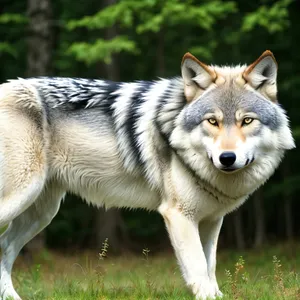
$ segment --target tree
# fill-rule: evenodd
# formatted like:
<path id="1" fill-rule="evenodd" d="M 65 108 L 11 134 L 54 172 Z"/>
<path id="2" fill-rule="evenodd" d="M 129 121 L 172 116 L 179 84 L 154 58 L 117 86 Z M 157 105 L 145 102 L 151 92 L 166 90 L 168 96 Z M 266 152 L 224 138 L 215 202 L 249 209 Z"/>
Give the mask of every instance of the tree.
<path id="1" fill-rule="evenodd" d="M 263 196 L 263 190 L 261 187 L 259 190 L 255 192 L 253 196 L 254 208 L 255 229 L 254 238 L 254 247 L 258 248 L 261 247 L 265 239 L 266 234 L 265 229 L 265 219 L 264 215 Z"/>
<path id="2" fill-rule="evenodd" d="M 27 76 L 29 77 L 50 75 L 51 71 L 51 67 L 53 47 L 53 38 L 52 15 L 52 11 L 51 0 L 28 0 L 27 4 L 28 6 L 27 11 L 29 23 L 28 25 L 27 42 Z M 27 245 L 25 249 L 31 251 L 45 247 L 45 235 L 43 231 L 30 242 Z"/>
<path id="3" fill-rule="evenodd" d="M 121 210 L 113 208 L 107 210 L 104 208 L 100 208 L 96 211 L 95 218 L 96 243 L 97 247 L 101 247 L 106 238 L 108 239 L 108 243 L 111 251 L 115 253 L 120 252 L 122 248 L 124 248 L 125 241 L 127 241 L 127 237 L 125 228 L 121 213 Z M 104 65 L 104 76 L 108 79 L 115 81 L 119 81 L 119 65 L 117 59 L 117 54 L 113 54 L 111 58 L 110 63 Z M 106 40 L 110 40 L 114 39 L 117 35 L 117 31 L 115 25 L 105 30 Z M 116 0 L 105 0 L 103 5 L 108 6 L 116 4 Z M 99 73 L 103 76 L 103 71 Z"/>
<path id="4" fill-rule="evenodd" d="M 28 19 L 29 17 L 28 36 L 27 40 L 28 42 L 27 67 L 27 75 L 32 76 L 49 75 L 51 71 L 51 66 L 53 47 L 53 36 L 52 17 L 52 13 L 51 0 L 28 0 Z"/>
<path id="5" fill-rule="evenodd" d="M 241 250 L 245 249 L 246 245 L 244 234 L 244 225 L 242 213 L 242 208 L 239 208 L 238 210 L 233 213 L 233 222 L 234 230 L 236 245 L 239 250 Z"/>
<path id="6" fill-rule="evenodd" d="M 292 240 L 294 237 L 294 227 L 293 220 L 292 199 L 291 194 L 292 196 L 290 189 L 286 188 L 287 189 L 283 189 L 283 205 L 284 215 L 285 231 L 285 235 L 288 240 Z M 284 183 L 285 183 L 290 176 L 290 166 L 289 161 L 287 158 L 283 163 L 281 170 Z"/>

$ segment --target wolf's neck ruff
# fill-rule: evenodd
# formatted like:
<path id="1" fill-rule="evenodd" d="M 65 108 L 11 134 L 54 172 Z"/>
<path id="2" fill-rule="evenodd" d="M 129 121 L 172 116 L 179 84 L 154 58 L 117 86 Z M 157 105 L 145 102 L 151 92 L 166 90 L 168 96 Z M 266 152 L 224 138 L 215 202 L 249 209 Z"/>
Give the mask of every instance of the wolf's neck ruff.
<path id="1" fill-rule="evenodd" d="M 181 155 L 180 156 L 180 151 L 175 151 L 176 154 L 180 162 L 184 165 L 186 169 L 190 174 L 193 178 L 197 184 L 198 188 L 199 188 L 210 195 L 211 196 L 216 200 L 221 203 L 230 203 L 238 201 L 243 198 L 249 197 L 249 193 L 242 194 L 237 196 L 232 196 L 219 189 L 206 180 L 200 177 L 197 173 L 188 162 L 187 163 Z"/>

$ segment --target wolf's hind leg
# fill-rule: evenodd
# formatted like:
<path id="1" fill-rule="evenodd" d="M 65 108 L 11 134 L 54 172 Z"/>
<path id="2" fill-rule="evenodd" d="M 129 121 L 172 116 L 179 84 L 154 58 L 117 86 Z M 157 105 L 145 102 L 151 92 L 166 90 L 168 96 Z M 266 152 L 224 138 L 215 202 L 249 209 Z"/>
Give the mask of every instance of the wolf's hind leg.
<path id="1" fill-rule="evenodd" d="M 34 178 L 29 185 L 21 189 L 13 191 L 7 195 L 0 197 L 0 228 L 6 225 L 10 222 L 25 210 L 35 201 L 41 192 L 44 185 L 44 181 L 39 178 Z"/>
<path id="2" fill-rule="evenodd" d="M 16 111 L 15 108 L 0 106 L 0 228 L 7 224 L 24 211 L 34 202 L 41 192 L 43 188 L 46 179 L 47 173 L 46 148 L 43 129 L 34 119 L 20 111 Z"/>
<path id="3" fill-rule="evenodd" d="M 53 184 L 48 184 L 45 189 L 36 201 L 36 202 L 11 222 L 7 230 L 2 235 L 0 238 L 0 244 L 2 251 L 2 258 L 0 268 L 0 293 L 1 291 L 0 299 L 4 300 L 10 297 L 15 300 L 21 299 L 16 292 L 13 286 L 11 275 L 12 268 L 15 260 L 22 247 L 43 229 L 48 225 L 56 214 L 59 208 L 61 200 L 65 193 L 63 189 L 57 187 Z"/>

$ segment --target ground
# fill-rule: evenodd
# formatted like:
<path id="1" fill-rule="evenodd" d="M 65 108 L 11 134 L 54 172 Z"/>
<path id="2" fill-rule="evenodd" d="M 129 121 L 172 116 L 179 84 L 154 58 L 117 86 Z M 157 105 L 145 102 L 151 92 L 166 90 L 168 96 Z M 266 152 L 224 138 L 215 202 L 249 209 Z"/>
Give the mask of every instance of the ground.
<path id="1" fill-rule="evenodd" d="M 23 258 L 19 256 L 14 269 L 14 280 L 16 288 L 23 299 L 36 300 L 45 299 L 56 300 L 126 299 L 193 299 L 190 291 L 186 288 L 173 254 L 169 252 L 161 254 L 153 254 L 146 249 L 141 249 L 141 255 L 124 255 L 120 257 L 111 257 L 108 250 L 102 251 L 83 251 L 63 252 L 45 251 L 35 256 L 30 263 Z M 279 246 L 270 246 L 257 250 L 239 252 L 226 250 L 219 251 L 218 258 L 217 274 L 220 287 L 225 296 L 223 299 L 266 299 L 300 299 L 300 244 L 286 244 Z"/>

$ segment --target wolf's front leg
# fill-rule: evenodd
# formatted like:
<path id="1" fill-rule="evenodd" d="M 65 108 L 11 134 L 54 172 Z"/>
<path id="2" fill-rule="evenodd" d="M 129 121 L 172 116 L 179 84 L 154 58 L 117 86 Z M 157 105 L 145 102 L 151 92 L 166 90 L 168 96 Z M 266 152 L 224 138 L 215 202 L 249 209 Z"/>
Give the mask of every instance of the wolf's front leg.
<path id="1" fill-rule="evenodd" d="M 215 288 L 211 283 L 207 270 L 207 264 L 204 252 L 200 241 L 198 227 L 198 222 L 192 219 L 192 217 L 184 215 L 178 207 L 170 205 L 167 203 L 162 203 L 158 210 L 163 217 L 174 249 L 185 279 L 187 283 L 191 288 L 197 299 L 208 299 L 206 298 L 215 299 Z"/>
<path id="2" fill-rule="evenodd" d="M 199 229 L 200 233 L 200 237 L 205 255 L 207 263 L 207 267 L 208 275 L 210 279 L 211 283 L 214 287 L 216 296 L 222 297 L 222 293 L 220 292 L 216 278 L 216 273 L 215 275 L 216 267 L 216 255 L 218 238 L 223 221 L 223 218 L 217 218 L 219 219 L 200 222 Z"/>

